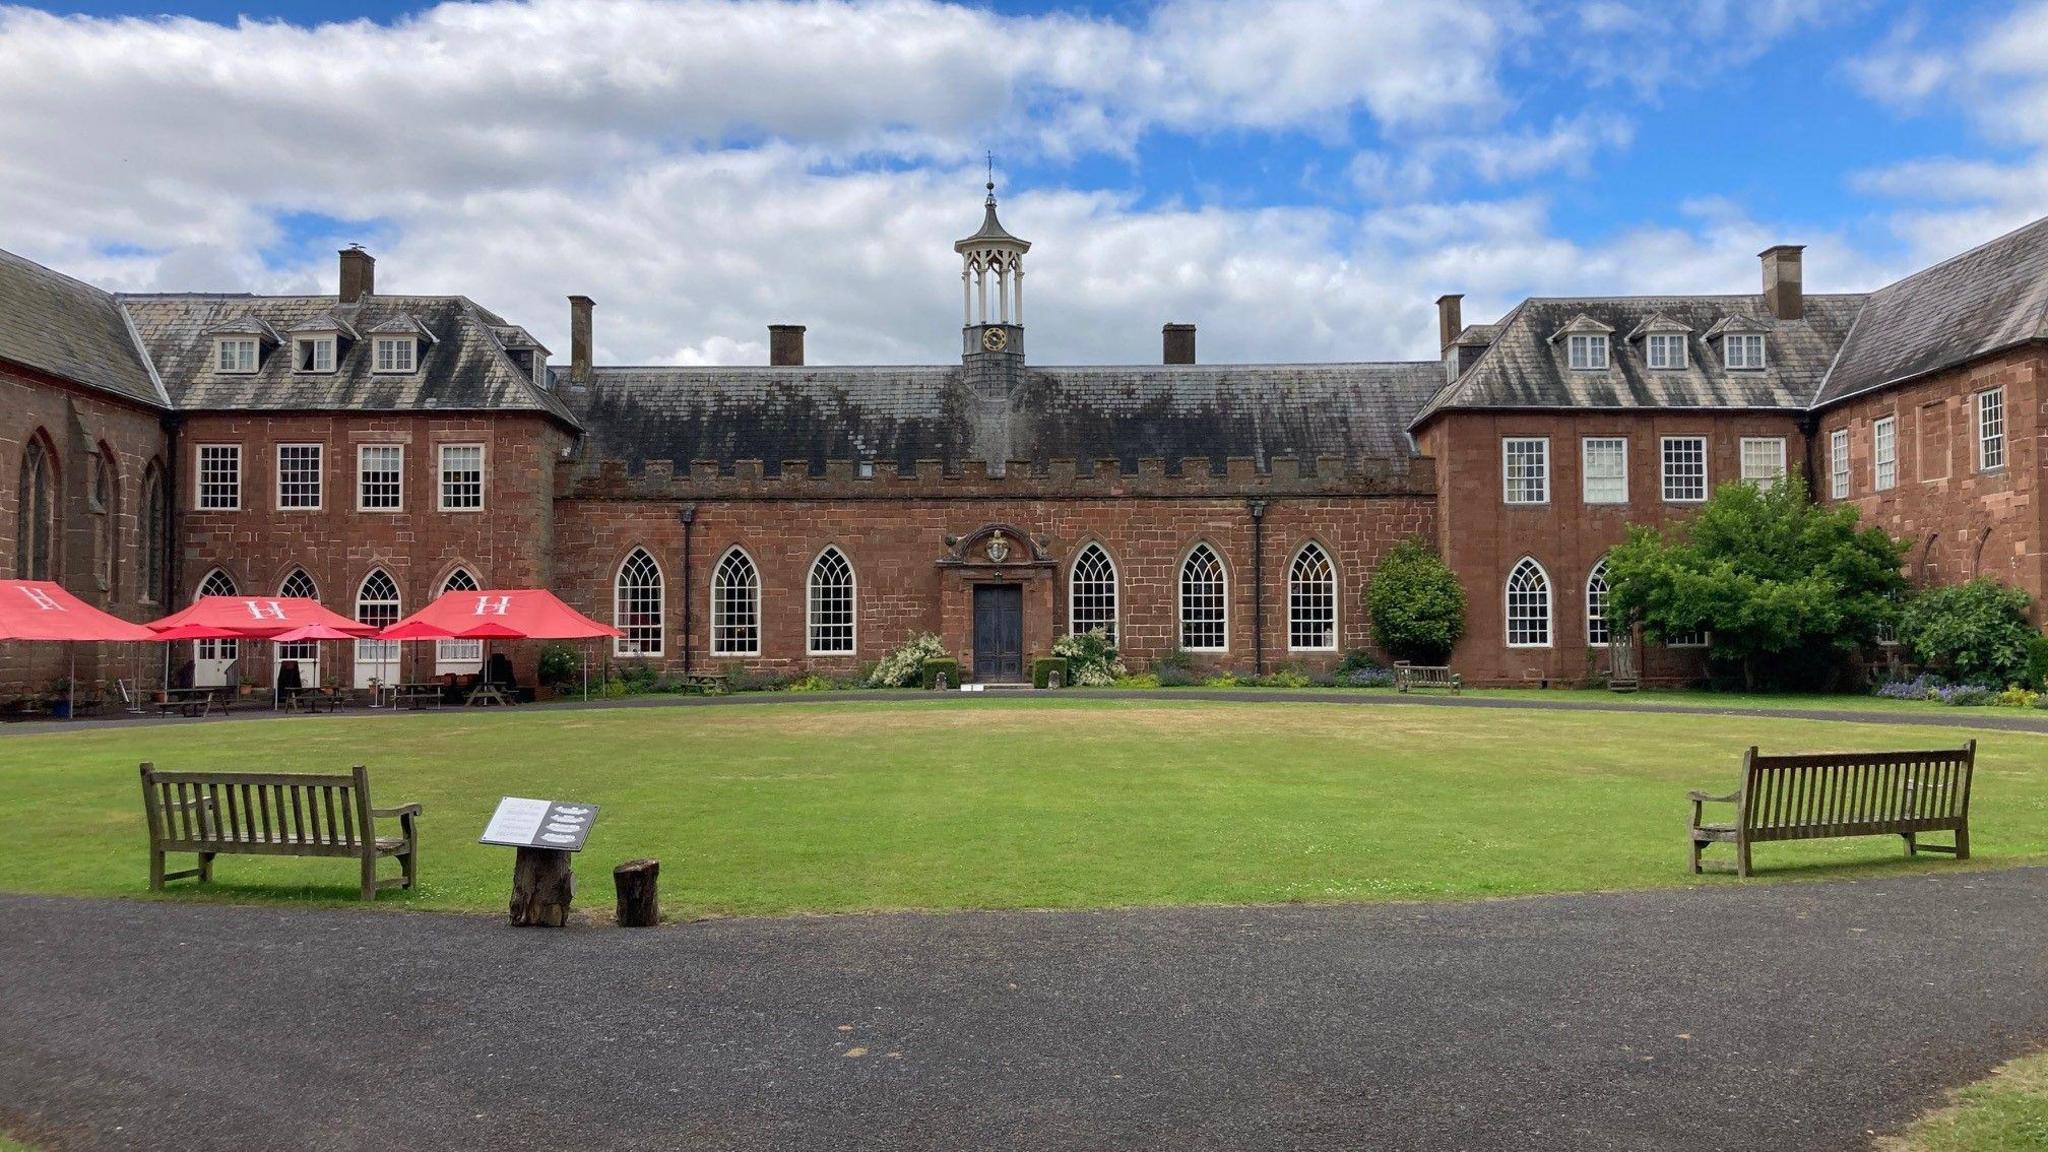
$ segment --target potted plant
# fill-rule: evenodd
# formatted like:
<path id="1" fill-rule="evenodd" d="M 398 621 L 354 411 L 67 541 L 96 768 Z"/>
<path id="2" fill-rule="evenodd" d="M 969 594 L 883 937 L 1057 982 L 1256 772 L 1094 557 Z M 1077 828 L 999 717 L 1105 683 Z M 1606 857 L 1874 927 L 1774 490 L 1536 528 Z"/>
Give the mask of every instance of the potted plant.
<path id="1" fill-rule="evenodd" d="M 72 699 L 73 683 L 69 676 L 61 676 L 52 681 L 48 689 L 47 698 L 50 713 L 54 719 L 70 719 L 72 712 Z"/>

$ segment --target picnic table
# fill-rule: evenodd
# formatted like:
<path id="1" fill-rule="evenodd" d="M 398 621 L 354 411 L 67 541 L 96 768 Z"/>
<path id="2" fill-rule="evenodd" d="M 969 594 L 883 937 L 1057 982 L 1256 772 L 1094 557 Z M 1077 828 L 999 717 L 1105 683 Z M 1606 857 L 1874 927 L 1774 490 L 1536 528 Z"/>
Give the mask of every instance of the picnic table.
<path id="1" fill-rule="evenodd" d="M 345 692 L 332 688 L 302 688 L 287 693 L 284 700 L 287 709 L 293 711 L 303 711 L 309 714 L 316 714 L 323 706 L 330 712 L 337 712 L 348 698 Z"/>
<path id="2" fill-rule="evenodd" d="M 189 718 L 198 718 L 210 715 L 215 705 L 217 695 L 231 691 L 224 687 L 175 687 L 164 690 L 164 699 L 157 703 L 159 715 L 169 715 L 174 712 Z M 222 702 L 222 711 L 226 712 L 226 704 Z"/>
<path id="3" fill-rule="evenodd" d="M 415 710 L 429 703 L 438 708 L 444 703 L 444 687 L 439 681 L 402 683 L 392 688 L 392 703 L 394 707 L 404 704 Z"/>
<path id="4" fill-rule="evenodd" d="M 517 703 L 516 696 L 500 686 L 485 682 L 477 685 L 469 694 L 466 700 L 466 706 L 511 706 Z"/>

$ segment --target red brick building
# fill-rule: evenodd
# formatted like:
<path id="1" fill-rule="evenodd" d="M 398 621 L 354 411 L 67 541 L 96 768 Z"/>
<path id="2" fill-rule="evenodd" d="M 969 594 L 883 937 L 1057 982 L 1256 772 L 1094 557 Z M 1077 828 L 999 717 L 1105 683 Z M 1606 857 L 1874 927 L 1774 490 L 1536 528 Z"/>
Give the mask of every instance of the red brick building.
<path id="1" fill-rule="evenodd" d="M 594 365 L 594 302 L 571 298 L 572 357 L 564 371 L 527 332 L 462 296 L 380 296 L 368 254 L 344 252 L 335 296 L 113 295 L 0 253 L 0 573 L 49 576 L 125 617 L 151 619 L 203 592 L 308 594 L 363 620 L 392 620 L 452 588 L 542 585 L 628 632 L 610 655 L 676 670 L 853 671 L 921 632 L 937 633 L 971 677 L 1012 680 L 1065 632 L 1104 627 L 1139 666 L 1180 648 L 1213 667 L 1321 669 L 1373 641 L 1363 605 L 1373 568 L 1402 539 L 1429 541 L 1467 588 L 1469 627 L 1452 660 L 1474 682 L 1573 682 L 1599 673 L 1606 656 L 1600 560 L 1631 525 L 1681 518 L 1719 483 L 1804 472 L 1822 500 L 1849 500 L 1914 546 L 1913 576 L 1930 582 L 1990 574 L 2044 594 L 2041 335 L 2048 330 L 2048 222 L 2041 222 L 1866 296 L 1805 294 L 1796 247 L 1768 250 L 1758 295 L 1527 300 L 1495 324 L 1463 326 L 1455 295 L 1440 300 L 1441 361 L 1303 365 L 1198 365 L 1192 325 L 1166 325 L 1160 365 L 1042 368 L 1025 357 L 1024 242 L 1002 229 L 991 196 L 981 229 L 961 242 L 963 345 L 959 364 L 904 367 L 806 366 L 801 326 L 771 327 L 771 364 L 747 369 Z M 329 660 L 311 675 L 337 683 L 476 667 L 474 644 L 284 651 L 179 645 L 168 663 L 204 681 L 269 679 L 274 659 Z M 0 694 L 33 688 L 57 672 L 56 653 L 0 653 Z M 1705 647 L 1679 642 L 1642 653 L 1650 679 L 1700 676 Z M 131 672 L 118 652 L 81 672 L 104 680 Z"/>

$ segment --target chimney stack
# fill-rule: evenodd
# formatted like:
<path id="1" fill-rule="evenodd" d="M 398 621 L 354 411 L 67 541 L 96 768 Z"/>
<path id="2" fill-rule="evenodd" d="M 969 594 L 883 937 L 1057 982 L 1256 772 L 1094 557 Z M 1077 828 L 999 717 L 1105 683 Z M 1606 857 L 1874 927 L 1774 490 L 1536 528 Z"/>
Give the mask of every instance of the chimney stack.
<path id="1" fill-rule="evenodd" d="M 803 366 L 805 362 L 804 337 L 807 328 L 803 325 L 783 324 L 770 324 L 769 329 L 770 366 Z"/>
<path id="2" fill-rule="evenodd" d="M 1447 294 L 1436 298 L 1439 320 L 1440 352 L 1447 350 L 1456 342 L 1459 335 L 1463 330 L 1461 315 L 1462 294 Z"/>
<path id="3" fill-rule="evenodd" d="M 592 351 L 592 310 L 595 302 L 587 296 L 573 295 L 568 298 L 571 306 L 571 358 L 570 381 L 575 385 L 588 386 L 592 377 L 593 356 Z"/>
<path id="4" fill-rule="evenodd" d="M 1167 365 L 1191 365 L 1196 363 L 1196 325 L 1183 323 L 1166 323 L 1162 330 L 1162 343 L 1163 363 Z"/>
<path id="5" fill-rule="evenodd" d="M 343 304 L 356 303 L 363 295 L 374 295 L 374 258 L 357 244 L 339 252 L 339 301 Z"/>
<path id="6" fill-rule="evenodd" d="M 1764 300 L 1767 308 L 1774 317 L 1781 320 L 1797 320 L 1803 318 L 1803 284 L 1802 261 L 1803 245 L 1776 245 L 1761 252 Z"/>

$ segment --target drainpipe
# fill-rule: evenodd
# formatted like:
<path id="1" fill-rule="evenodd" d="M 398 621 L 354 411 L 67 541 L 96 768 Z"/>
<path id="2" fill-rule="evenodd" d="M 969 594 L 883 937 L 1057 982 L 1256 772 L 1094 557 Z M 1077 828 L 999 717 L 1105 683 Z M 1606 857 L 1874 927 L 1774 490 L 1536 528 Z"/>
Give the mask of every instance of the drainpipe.
<path id="1" fill-rule="evenodd" d="M 1263 675 L 1265 671 L 1263 645 L 1263 520 L 1267 502 L 1258 499 L 1248 502 L 1248 510 L 1252 519 L 1253 537 L 1252 587 L 1254 599 L 1253 640 L 1256 674 Z"/>
<path id="2" fill-rule="evenodd" d="M 691 557 L 692 529 L 697 509 L 693 504 L 682 507 L 677 515 L 682 526 L 682 621 L 681 642 L 684 674 L 688 675 L 692 670 L 692 605 L 694 600 L 691 583 Z"/>

